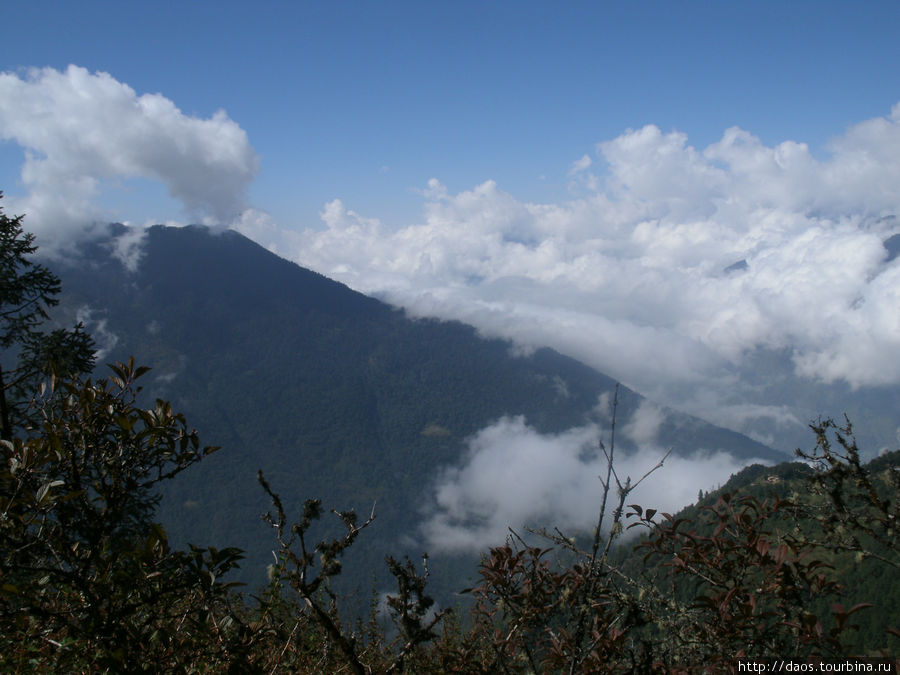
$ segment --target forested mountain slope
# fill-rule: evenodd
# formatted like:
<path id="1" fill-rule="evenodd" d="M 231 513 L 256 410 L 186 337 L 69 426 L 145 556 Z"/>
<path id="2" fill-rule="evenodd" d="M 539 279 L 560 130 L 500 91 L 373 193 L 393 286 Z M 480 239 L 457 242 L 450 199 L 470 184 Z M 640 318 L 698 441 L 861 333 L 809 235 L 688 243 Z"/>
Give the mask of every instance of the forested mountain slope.
<path id="1" fill-rule="evenodd" d="M 200 431 L 203 441 L 224 448 L 181 477 L 163 502 L 161 514 L 174 539 L 246 548 L 245 576 L 257 581 L 271 558 L 271 536 L 258 516 L 270 507 L 255 478 L 260 468 L 292 509 L 308 497 L 320 497 L 327 508 L 355 509 L 366 515 L 377 501 L 377 517 L 359 565 L 369 573 L 382 566 L 384 552 L 419 551 L 415 542 L 423 503 L 440 467 L 457 464 L 471 435 L 504 415 L 521 415 L 540 432 L 561 431 L 593 420 L 608 424 L 608 408 L 597 407 L 600 397 L 614 388 L 612 379 L 547 348 L 523 356 L 506 341 L 481 338 L 473 328 L 459 323 L 408 319 L 403 312 L 280 258 L 233 231 L 214 233 L 202 227 L 152 227 L 145 235 L 137 268 L 130 269 L 112 253 L 127 233 L 123 226 L 113 226 L 111 237 L 86 245 L 73 263 L 57 265 L 68 311 L 84 317 L 101 346 L 107 346 L 101 362 L 134 358 L 154 369 L 145 379 L 145 394 L 167 398 Z M 742 458 L 777 459 L 783 455 L 744 436 L 671 411 L 659 429 L 658 444 L 683 452 L 724 449 Z M 643 400 L 637 393 L 620 388 L 618 418 L 627 421 Z"/>
<path id="2" fill-rule="evenodd" d="M 759 527 L 774 549 L 779 542 L 799 542 L 807 563 L 818 561 L 825 564 L 816 572 L 837 583 L 836 590 L 814 596 L 805 607 L 813 616 L 827 617 L 836 602 L 848 608 L 860 606 L 850 622 L 858 626 L 843 638 L 850 654 L 877 654 L 879 649 L 900 644 L 900 586 L 897 582 L 897 569 L 900 565 L 892 527 L 894 515 L 885 516 L 872 508 L 871 497 L 876 494 L 888 510 L 896 510 L 897 476 L 900 471 L 900 450 L 882 454 L 861 467 L 861 472 L 871 484 L 864 484 L 841 463 L 834 474 L 845 478 L 818 484 L 814 478 L 823 476 L 805 462 L 783 462 L 773 466 L 751 465 L 732 476 L 721 488 L 705 493 L 702 499 L 673 515 L 673 522 L 681 521 L 681 532 L 690 532 L 694 541 L 722 536 L 722 542 L 734 537 L 739 528 L 732 521 L 723 526 L 719 516 L 726 511 L 721 499 L 725 496 L 735 511 L 746 515 L 748 522 L 780 502 L 779 514 L 772 513 Z M 671 558 L 652 553 L 653 547 L 632 543 L 615 550 L 614 563 L 627 574 L 656 580 L 660 588 L 686 607 L 698 597 L 711 592 L 701 575 L 680 574 L 683 570 L 671 564 Z M 847 512 L 861 516 L 862 528 L 851 526 L 844 518 Z M 710 565 L 726 566 L 738 557 L 727 553 Z M 745 577 L 749 570 L 735 566 L 735 586 Z M 719 551 L 728 551 L 728 543 L 720 543 Z M 834 501 L 844 506 L 838 510 Z M 828 467 L 822 461 L 819 469 Z"/>

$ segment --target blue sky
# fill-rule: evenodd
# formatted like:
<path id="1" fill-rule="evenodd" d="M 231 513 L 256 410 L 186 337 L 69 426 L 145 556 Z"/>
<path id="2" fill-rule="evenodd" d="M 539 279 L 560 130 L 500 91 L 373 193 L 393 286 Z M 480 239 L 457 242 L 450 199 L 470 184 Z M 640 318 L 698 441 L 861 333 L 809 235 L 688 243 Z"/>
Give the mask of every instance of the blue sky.
<path id="1" fill-rule="evenodd" d="M 554 201 L 567 198 L 570 163 L 627 129 L 649 124 L 686 133 L 691 144 L 702 148 L 720 138 L 725 129 L 737 124 L 770 145 L 789 139 L 807 143 L 817 155 L 852 123 L 887 113 L 898 98 L 900 7 L 896 2 L 604 2 L 550 3 L 522 2 L 292 2 L 12 3 L 4 9 L 3 71 L 49 66 L 62 71 L 70 63 L 108 74 L 140 93 L 162 93 L 186 114 L 205 118 L 222 108 L 246 133 L 261 162 L 249 190 L 249 201 L 285 226 L 316 227 L 323 204 L 337 197 L 357 212 L 377 215 L 385 224 L 409 225 L 422 214 L 421 190 L 433 176 L 455 192 L 491 179 L 522 201 Z M 143 190 L 104 197 L 127 220 L 185 218 L 174 201 L 158 214 L 167 193 L 161 186 L 131 180 Z M 0 153 L 0 178 L 8 195 L 15 195 L 22 149 L 5 142 Z"/>
<path id="2" fill-rule="evenodd" d="M 0 182 L 6 210 L 25 214 L 44 252 L 64 251 L 66 240 L 91 233 L 90 223 L 117 220 L 135 225 L 200 222 L 227 224 L 287 258 L 421 315 L 460 319 L 527 349 L 550 344 L 654 398 L 786 449 L 807 435 L 806 422 L 819 414 L 838 415 L 865 400 L 900 401 L 900 258 L 891 259 L 883 243 L 900 231 L 900 2 L 779 2 L 227 2 L 18 2 L 5 8 L 0 84 Z M 900 418 L 879 415 L 878 444 L 900 439 Z M 823 409 L 839 389 L 847 408 Z"/>

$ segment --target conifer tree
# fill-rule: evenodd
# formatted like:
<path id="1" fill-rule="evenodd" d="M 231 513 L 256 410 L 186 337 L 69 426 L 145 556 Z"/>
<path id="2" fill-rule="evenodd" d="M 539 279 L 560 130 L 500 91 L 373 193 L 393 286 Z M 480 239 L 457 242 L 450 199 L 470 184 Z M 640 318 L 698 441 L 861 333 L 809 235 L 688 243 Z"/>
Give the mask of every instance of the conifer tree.
<path id="1" fill-rule="evenodd" d="M 90 372 L 94 364 L 94 342 L 79 323 L 71 330 L 61 328 L 45 331 L 44 326 L 50 317 L 49 310 L 59 303 L 60 281 L 49 269 L 33 260 L 37 247 L 34 243 L 34 235 L 23 231 L 23 215 L 8 217 L 0 207 L 0 439 L 11 440 L 14 430 L 28 422 L 27 405 L 40 380 L 52 374 L 66 376 Z"/>

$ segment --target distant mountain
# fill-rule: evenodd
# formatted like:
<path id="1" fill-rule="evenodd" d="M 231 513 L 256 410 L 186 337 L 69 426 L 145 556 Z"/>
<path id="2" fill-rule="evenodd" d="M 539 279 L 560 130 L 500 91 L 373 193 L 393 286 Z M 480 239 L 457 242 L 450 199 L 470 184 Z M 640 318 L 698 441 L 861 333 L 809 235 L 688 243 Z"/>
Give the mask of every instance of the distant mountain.
<path id="1" fill-rule="evenodd" d="M 378 518 L 360 555 L 360 568 L 382 572 L 385 552 L 400 553 L 414 542 L 422 505 L 440 467 L 458 464 L 470 436 L 504 415 L 524 415 L 530 425 L 544 433 L 561 431 L 593 421 L 608 422 L 608 410 L 597 403 L 614 388 L 614 380 L 548 348 L 521 355 L 506 341 L 481 338 L 473 328 L 459 323 L 409 319 L 401 311 L 280 258 L 233 231 L 215 233 L 201 227 L 152 227 L 145 233 L 137 266 L 132 272 L 119 258 L 133 232 L 113 225 L 109 238 L 83 245 L 79 259 L 57 266 L 68 311 L 85 319 L 105 351 L 102 362 L 131 357 L 153 368 L 144 385 L 147 395 L 167 398 L 199 430 L 203 442 L 224 448 L 181 477 L 163 500 L 162 517 L 175 541 L 238 546 L 248 551 L 244 575 L 258 582 L 274 548 L 271 534 L 258 517 L 270 507 L 255 480 L 259 468 L 294 511 L 307 497 L 322 498 L 324 506 L 368 512 L 376 502 Z M 683 452 L 724 449 L 740 458 L 784 459 L 783 455 L 749 438 L 670 410 L 658 430 L 657 444 Z M 637 392 L 619 389 L 619 420 L 629 420 L 644 400 Z M 630 444 L 624 435 L 619 443 L 625 451 Z"/>

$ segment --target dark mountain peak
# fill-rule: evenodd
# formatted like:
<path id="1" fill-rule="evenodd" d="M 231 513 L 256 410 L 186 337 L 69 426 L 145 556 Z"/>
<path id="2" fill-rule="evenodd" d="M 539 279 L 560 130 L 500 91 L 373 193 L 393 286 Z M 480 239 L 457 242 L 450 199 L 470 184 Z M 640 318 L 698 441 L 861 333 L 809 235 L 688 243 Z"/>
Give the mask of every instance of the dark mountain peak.
<path id="1" fill-rule="evenodd" d="M 236 231 L 199 225 L 178 226 L 154 225 L 146 229 L 141 242 L 140 261 L 134 271 L 106 269 L 108 273 L 144 288 L 152 288 L 154 293 L 209 306 L 217 304 L 217 298 L 228 303 L 231 316 L 251 315 L 262 308 L 272 311 L 300 307 L 335 314 L 352 314 L 391 311 L 385 304 L 352 290 L 345 285 L 279 257 Z M 112 225 L 110 240 L 94 242 L 91 250 L 83 250 L 86 257 L 103 260 L 102 250 L 109 252 L 116 238 L 127 236 L 129 227 Z"/>
<path id="2" fill-rule="evenodd" d="M 207 442 L 224 448 L 183 477 L 163 503 L 162 517 L 171 524 L 173 539 L 228 542 L 248 550 L 254 571 L 269 563 L 267 533 L 257 520 L 267 505 L 254 477 L 259 469 L 275 479 L 288 504 L 315 496 L 331 507 L 368 509 L 377 500 L 385 546 L 368 552 L 373 570 L 397 539 L 416 530 L 422 502 L 441 471 L 464 460 L 471 437 L 506 416 L 522 416 L 538 433 L 557 433 L 596 422 L 608 429 L 609 411 L 597 409 L 616 385 L 612 379 L 550 349 L 540 349 L 527 356 L 515 355 L 510 341 L 482 338 L 473 327 L 456 322 L 408 319 L 401 311 L 279 257 L 236 232 L 205 228 L 153 226 L 138 238 L 140 258 L 132 270 L 115 257 L 116 241 L 130 234 L 121 226 L 112 226 L 109 239 L 83 250 L 88 262 L 59 269 L 69 307 L 88 307 L 112 339 L 106 361 L 134 358 L 154 369 L 148 377 L 145 393 L 171 400 Z M 779 453 L 748 438 L 685 415 L 672 413 L 659 425 L 657 443 L 684 455 L 696 450 L 726 450 L 739 457 L 776 459 Z M 620 386 L 618 416 L 624 427 L 643 405 L 641 396 Z M 636 446 L 624 434 L 615 443 L 625 451 Z"/>

